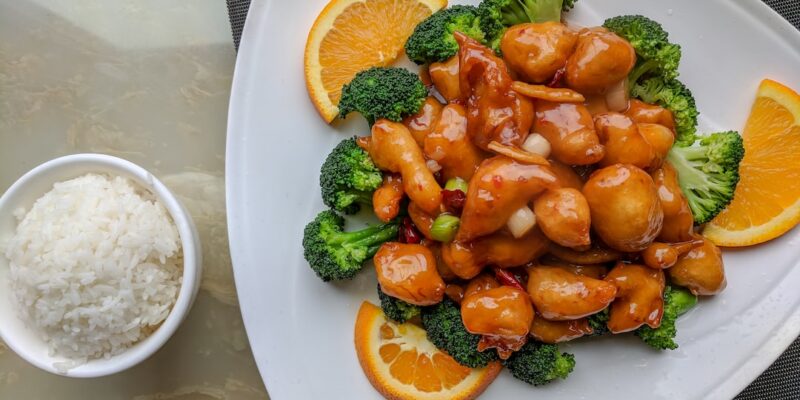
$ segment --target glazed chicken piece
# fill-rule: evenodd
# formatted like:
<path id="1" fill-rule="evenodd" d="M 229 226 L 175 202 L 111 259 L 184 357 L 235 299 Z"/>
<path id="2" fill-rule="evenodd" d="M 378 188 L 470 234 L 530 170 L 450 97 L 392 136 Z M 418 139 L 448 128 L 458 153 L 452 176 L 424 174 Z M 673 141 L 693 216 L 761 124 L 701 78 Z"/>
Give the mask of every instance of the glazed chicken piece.
<path id="1" fill-rule="evenodd" d="M 494 276 L 487 273 L 482 273 L 477 276 L 469 281 L 469 282 L 464 290 L 463 296 L 465 297 L 499 287 L 501 286 Z"/>
<path id="2" fill-rule="evenodd" d="M 528 82 L 539 83 L 546 82 L 553 78 L 557 71 L 565 66 L 568 58 L 575 48 L 578 34 L 559 22 L 545 22 L 543 23 L 528 23 L 515 25 L 506 30 L 501 41 L 501 50 L 504 59 L 511 69 L 515 71 Z"/>
<path id="3" fill-rule="evenodd" d="M 382 222 L 388 222 L 396 218 L 400 210 L 400 203 L 405 194 L 401 177 L 399 174 L 386 174 L 383 179 L 383 184 L 373 194 L 372 200 L 374 213 Z"/>
<path id="4" fill-rule="evenodd" d="M 663 295 L 665 280 L 663 271 L 636 264 L 630 264 L 618 263 L 604 279 L 617 287 L 617 298 L 611 305 L 607 326 L 612 333 L 620 333 L 634 330 L 645 324 L 653 328 L 660 326 L 663 309 Z"/>
<path id="5" fill-rule="evenodd" d="M 424 153 L 428 158 L 437 162 L 441 167 L 442 177 L 446 180 L 458 177 L 468 181 L 473 175 L 481 162 L 485 158 L 481 150 L 472 143 L 467 133 L 467 120 L 465 108 L 458 104 L 450 104 L 442 110 L 441 115 L 434 128 L 424 140 Z"/>
<path id="6" fill-rule="evenodd" d="M 614 262 L 620 259 L 622 255 L 620 252 L 609 248 L 597 241 L 593 241 L 592 245 L 589 249 L 583 250 L 578 250 L 560 246 L 551 242 L 548 252 L 555 257 L 561 260 L 572 264 L 583 265 L 600 264 L 605 263 Z"/>
<path id="7" fill-rule="evenodd" d="M 605 150 L 596 133 L 594 123 L 588 110 L 583 104 L 569 103 L 558 103 L 543 101 L 538 101 L 536 105 L 533 132 L 540 134 L 550 142 L 552 152 L 551 156 L 561 162 L 571 165 L 585 165 L 597 163 L 604 158 Z"/>
<path id="8" fill-rule="evenodd" d="M 417 143 L 421 148 L 424 144 L 424 140 L 434 127 L 440 116 L 444 106 L 434 97 L 427 97 L 417 114 L 407 117 L 403 122 Z"/>
<path id="9" fill-rule="evenodd" d="M 486 290 L 464 297 L 461 305 L 462 319 L 465 327 L 470 333 L 484 335 L 478 344 L 478 350 L 482 351 L 491 348 L 496 348 L 501 359 L 507 359 L 514 351 L 518 350 L 526 343 L 529 330 L 534 318 L 534 312 L 528 295 L 523 291 L 507 286 L 501 286 Z"/>
<path id="10" fill-rule="evenodd" d="M 544 266 L 528 267 L 528 277 L 527 290 L 537 311 L 546 319 L 555 321 L 574 320 L 596 313 L 606 308 L 614 299 L 617 291 L 615 286 L 602 280 L 576 274 L 558 267 Z"/>
<path id="11" fill-rule="evenodd" d="M 658 269 L 666 269 L 675 265 L 680 257 L 687 253 L 694 248 L 702 245 L 703 241 L 698 239 L 690 241 L 677 243 L 670 243 L 654 242 L 641 253 L 642 260 L 646 266 Z"/>
<path id="12" fill-rule="evenodd" d="M 583 193 L 590 207 L 592 226 L 601 239 L 611 248 L 624 252 L 638 252 L 648 247 L 660 233 L 663 221 L 663 213 L 654 181 L 646 172 L 634 166 L 626 164 L 616 164 L 594 172 L 584 186 Z"/>
<path id="13" fill-rule="evenodd" d="M 451 102 L 462 97 L 460 88 L 459 69 L 459 57 L 457 54 L 446 61 L 442 62 L 431 63 L 429 67 L 429 72 L 433 85 L 446 101 Z"/>
<path id="14" fill-rule="evenodd" d="M 503 156 L 496 156 L 484 161 L 480 166 L 470 181 L 465 204 L 461 217 L 461 224 L 455 240 L 466 242 L 496 231 L 505 226 L 510 216 L 516 211 L 527 204 L 536 195 L 547 189 L 556 188 L 558 184 L 557 178 L 546 166 L 522 164 Z"/>
<path id="15" fill-rule="evenodd" d="M 623 114 L 611 112 L 595 116 L 594 120 L 596 131 L 601 143 L 605 146 L 605 156 L 600 162 L 600 166 L 608 166 L 616 164 L 630 164 L 643 169 L 649 168 L 656 161 L 656 153 L 650 144 L 640 132 L 637 124 Z"/>
<path id="16" fill-rule="evenodd" d="M 457 31 L 454 35 L 460 47 L 459 56 L 460 70 L 459 74 L 461 98 L 467 109 L 469 135 L 475 145 L 485 150 L 492 141 L 511 146 L 520 146 L 529 134 L 533 118 L 533 102 L 511 89 L 513 81 L 503 60 L 490 49 Z"/>
<path id="17" fill-rule="evenodd" d="M 722 291 L 726 286 L 726 280 L 721 252 L 719 248 L 711 242 L 703 238 L 703 242 L 701 246 L 692 249 L 671 268 L 667 270 L 672 282 L 680 286 L 687 287 L 694 295 L 713 295 Z"/>
<path id="18" fill-rule="evenodd" d="M 524 265 L 541 256 L 547 251 L 549 242 L 538 229 L 533 229 L 519 239 L 513 237 L 510 233 L 503 231 L 479 238 L 470 242 L 454 242 L 443 244 L 442 251 L 443 260 L 455 274 L 464 279 L 471 279 L 481 272 L 485 266 L 492 265 L 502 268 L 512 267 Z"/>
<path id="19" fill-rule="evenodd" d="M 439 275 L 445 282 L 450 282 L 459 279 L 453 272 L 444 262 L 442 258 L 441 249 L 442 246 L 441 243 L 433 240 L 424 239 L 420 241 L 420 244 L 428 248 L 432 253 L 434 255 L 436 268 Z"/>
<path id="20" fill-rule="evenodd" d="M 675 130 L 674 118 L 672 112 L 660 106 L 648 104 L 637 99 L 629 99 L 629 108 L 623 113 L 637 123 L 649 123 L 658 124 L 666 127 L 673 131 Z"/>
<path id="21" fill-rule="evenodd" d="M 654 153 L 654 157 L 648 168 L 650 170 L 660 168 L 667 156 L 675 141 L 675 136 L 672 130 L 663 125 L 648 123 L 638 123 L 637 126 L 640 133 L 652 148 Z"/>
<path id="22" fill-rule="evenodd" d="M 424 237 L 430 240 L 435 240 L 431 235 L 431 229 L 435 218 L 423 210 L 412 201 L 409 204 L 407 209 L 409 216 L 416 227 Z"/>
<path id="23" fill-rule="evenodd" d="M 534 208 L 537 224 L 548 239 L 562 246 L 571 247 L 584 247 L 590 245 L 590 229 L 591 223 L 589 206 L 583 194 L 578 190 L 570 188 L 549 189 L 534 200 Z"/>
<path id="24" fill-rule="evenodd" d="M 690 240 L 696 237 L 693 229 L 694 221 L 691 210 L 685 197 L 682 192 L 677 179 L 677 173 L 670 163 L 666 162 L 662 166 L 651 174 L 655 184 L 664 216 L 662 229 L 657 239 L 669 243 L 683 242 Z"/>
<path id="25" fill-rule="evenodd" d="M 609 268 L 604 265 L 600 264 L 578 265 L 573 264 L 553 263 L 549 261 L 553 265 L 571 272 L 578 275 L 585 276 L 596 279 L 603 279 L 607 275 Z"/>
<path id="26" fill-rule="evenodd" d="M 584 182 L 580 175 L 578 175 L 572 167 L 556 160 L 550 159 L 549 162 L 551 171 L 557 176 L 559 183 L 562 188 L 571 188 L 581 190 L 583 186 Z"/>
<path id="27" fill-rule="evenodd" d="M 443 300 L 445 289 L 445 284 L 437 271 L 434 254 L 427 247 L 417 244 L 405 244 L 393 242 L 388 242 L 383 244 L 376 254 L 373 259 L 377 276 L 381 289 L 384 293 L 412 304 L 423 306 L 437 304 Z"/>
<path id="28" fill-rule="evenodd" d="M 415 141 L 407 128 L 402 124 L 380 119 L 372 126 L 372 134 L 368 141 L 367 150 L 376 165 L 380 169 L 401 174 L 404 189 L 408 196 L 413 201 L 423 210 L 432 215 L 438 215 L 441 203 L 441 189 L 433 174 L 428 168 L 422 151 Z"/>
<path id="29" fill-rule="evenodd" d="M 531 84 L 519 81 L 515 81 L 512 85 L 512 89 L 534 100 L 539 100 L 560 103 L 564 102 L 571 103 L 583 103 L 587 100 L 583 95 L 571 89 L 551 87 L 544 85 Z"/>
<path id="30" fill-rule="evenodd" d="M 461 285 L 451 283 L 446 285 L 445 291 L 445 295 L 451 300 L 460 305 L 462 303 L 464 296 L 464 289 Z"/>
<path id="31" fill-rule="evenodd" d="M 593 333 L 593 331 L 586 318 L 566 321 L 550 321 L 543 318 L 534 317 L 533 323 L 531 324 L 530 331 L 530 336 L 542 343 L 555 344 L 568 341 Z"/>
<path id="32" fill-rule="evenodd" d="M 565 78 L 568 86 L 584 94 L 603 93 L 607 89 L 625 79 L 633 68 L 636 62 L 636 53 L 628 41 L 603 28 L 597 27 L 584 29 L 579 32 L 576 48 L 567 61 Z"/>

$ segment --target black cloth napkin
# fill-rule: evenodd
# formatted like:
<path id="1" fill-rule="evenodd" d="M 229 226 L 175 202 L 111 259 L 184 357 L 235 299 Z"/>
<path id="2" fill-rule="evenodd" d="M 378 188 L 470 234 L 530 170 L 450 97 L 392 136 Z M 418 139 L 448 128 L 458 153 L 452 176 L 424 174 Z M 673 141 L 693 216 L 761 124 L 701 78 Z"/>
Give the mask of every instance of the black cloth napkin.
<path id="1" fill-rule="evenodd" d="M 790 346 L 768 369 L 737 396 L 735 400 L 759 400 L 763 399 L 778 400 L 795 400 L 800 399 L 800 338 L 798 338 Z M 226 0 L 229 12 L 229 19 L 231 24 L 234 46 L 238 49 L 242 32 L 251 0 Z M 800 30 L 800 0 L 762 0 L 779 13 L 791 23 Z"/>

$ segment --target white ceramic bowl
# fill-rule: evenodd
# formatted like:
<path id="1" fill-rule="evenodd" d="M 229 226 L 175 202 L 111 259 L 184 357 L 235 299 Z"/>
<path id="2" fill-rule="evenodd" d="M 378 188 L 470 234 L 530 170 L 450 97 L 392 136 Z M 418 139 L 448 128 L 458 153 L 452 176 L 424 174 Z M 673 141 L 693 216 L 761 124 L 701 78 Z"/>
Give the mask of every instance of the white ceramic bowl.
<path id="1" fill-rule="evenodd" d="M 77 154 L 54 159 L 35 168 L 24 175 L 11 186 L 0 199 L 0 243 L 5 243 L 13 235 L 18 223 L 12 212 L 19 207 L 30 209 L 34 201 L 51 189 L 54 183 L 78 177 L 88 173 L 105 173 L 129 178 L 154 193 L 170 214 L 180 235 L 184 259 L 182 284 L 175 305 L 162 325 L 153 333 L 121 354 L 105 359 L 96 359 L 64 372 L 57 370 L 53 365 L 68 359 L 49 354 L 48 346 L 35 331 L 29 328 L 19 319 L 10 299 L 8 259 L 3 255 L 5 249 L 0 249 L 0 336 L 13 351 L 32 364 L 51 373 L 71 377 L 88 378 L 110 375 L 130 368 L 146 359 L 160 349 L 175 332 L 190 310 L 200 284 L 202 263 L 201 246 L 195 226 L 189 214 L 176 198 L 157 178 L 141 167 L 123 159 L 100 154 Z"/>

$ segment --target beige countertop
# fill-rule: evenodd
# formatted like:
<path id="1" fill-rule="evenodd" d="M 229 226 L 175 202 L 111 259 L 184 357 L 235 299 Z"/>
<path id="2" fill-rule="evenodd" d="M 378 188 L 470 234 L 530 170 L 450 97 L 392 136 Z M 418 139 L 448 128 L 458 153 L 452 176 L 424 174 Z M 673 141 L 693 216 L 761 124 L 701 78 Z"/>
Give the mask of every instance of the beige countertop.
<path id="1" fill-rule="evenodd" d="M 227 241 L 224 202 L 224 166 L 226 115 L 235 58 L 224 1 L 218 0 L 169 1 L 157 0 L 0 0 L 0 190 L 6 190 L 19 176 L 40 163 L 61 155 L 83 152 L 98 152 L 126 158 L 151 170 L 182 199 L 196 221 L 204 247 L 204 278 L 194 309 L 175 336 L 155 356 L 131 370 L 103 379 L 82 380 L 59 377 L 31 367 L 0 343 L 0 399 L 51 399 L 112 400 L 121 399 L 244 400 L 268 398 L 250 351 L 237 304 Z"/>

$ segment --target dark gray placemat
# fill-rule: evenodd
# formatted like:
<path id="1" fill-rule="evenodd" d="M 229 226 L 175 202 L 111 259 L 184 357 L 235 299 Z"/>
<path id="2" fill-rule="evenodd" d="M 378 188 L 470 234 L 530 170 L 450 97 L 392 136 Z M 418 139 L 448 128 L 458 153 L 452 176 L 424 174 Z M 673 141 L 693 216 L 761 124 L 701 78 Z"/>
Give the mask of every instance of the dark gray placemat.
<path id="1" fill-rule="evenodd" d="M 763 399 L 778 400 L 793 400 L 800 399 L 800 337 L 778 359 L 774 364 L 737 396 L 735 400 L 759 400 Z M 234 45 L 238 49 L 241 35 L 251 0 L 226 0 L 228 6 L 230 23 L 231 23 Z M 762 0 L 768 5 L 782 15 L 796 27 L 800 30 L 800 0 Z"/>
<path id="2" fill-rule="evenodd" d="M 249 8 L 250 0 L 226 0 L 228 9 L 229 18 L 231 26 L 234 45 L 238 52 L 238 49 L 242 32 Z"/>

